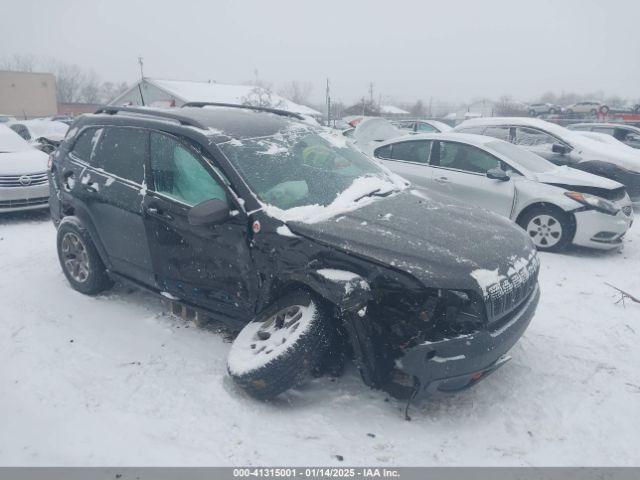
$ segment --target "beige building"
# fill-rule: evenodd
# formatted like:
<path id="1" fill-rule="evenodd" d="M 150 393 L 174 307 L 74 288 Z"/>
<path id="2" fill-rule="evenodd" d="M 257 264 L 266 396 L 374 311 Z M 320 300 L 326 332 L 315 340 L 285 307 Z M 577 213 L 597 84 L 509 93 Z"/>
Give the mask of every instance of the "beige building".
<path id="1" fill-rule="evenodd" d="M 17 72 L 9 71 L 0 71 L 0 114 L 15 116 L 20 119 L 57 115 L 56 87 L 54 74 L 49 73 Z"/>

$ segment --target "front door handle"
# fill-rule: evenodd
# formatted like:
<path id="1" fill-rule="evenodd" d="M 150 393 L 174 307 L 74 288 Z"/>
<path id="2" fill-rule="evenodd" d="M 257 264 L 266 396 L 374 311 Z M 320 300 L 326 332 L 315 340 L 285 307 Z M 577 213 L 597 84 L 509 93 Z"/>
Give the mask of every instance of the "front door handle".
<path id="1" fill-rule="evenodd" d="M 435 181 L 442 184 L 450 183 L 450 182 L 447 177 L 438 177 L 440 178 L 436 178 Z"/>
<path id="2" fill-rule="evenodd" d="M 146 212 L 150 215 L 158 217 L 169 221 L 173 221 L 174 217 L 170 214 L 162 211 L 162 210 L 155 207 L 148 207 L 147 209 L 146 207 Z"/>

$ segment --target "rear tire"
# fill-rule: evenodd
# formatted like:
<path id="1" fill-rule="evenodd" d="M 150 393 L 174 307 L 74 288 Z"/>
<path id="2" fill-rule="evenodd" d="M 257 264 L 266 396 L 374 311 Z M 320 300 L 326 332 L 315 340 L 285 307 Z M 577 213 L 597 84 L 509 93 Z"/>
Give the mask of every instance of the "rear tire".
<path id="1" fill-rule="evenodd" d="M 523 228 L 538 250 L 543 251 L 560 251 L 567 247 L 571 242 L 575 233 L 575 222 L 571 216 L 560 209 L 556 207 L 547 207 L 542 206 L 533 208 L 525 213 L 518 219 L 517 223 Z"/>
<path id="2" fill-rule="evenodd" d="M 258 315 L 242 329 L 234 341 L 228 356 L 227 367 L 229 374 L 236 384 L 253 397 L 263 400 L 272 398 L 292 387 L 300 385 L 312 377 L 314 372 L 320 368 L 329 350 L 333 326 L 327 308 L 319 298 L 303 290 L 299 290 L 283 296 Z"/>
<path id="3" fill-rule="evenodd" d="M 64 274 L 71 285 L 75 290 L 88 295 L 94 295 L 113 287 L 113 281 L 109 278 L 105 267 L 87 230 L 75 221 L 66 219 L 60 223 L 57 233 L 57 248 L 59 260 Z"/>

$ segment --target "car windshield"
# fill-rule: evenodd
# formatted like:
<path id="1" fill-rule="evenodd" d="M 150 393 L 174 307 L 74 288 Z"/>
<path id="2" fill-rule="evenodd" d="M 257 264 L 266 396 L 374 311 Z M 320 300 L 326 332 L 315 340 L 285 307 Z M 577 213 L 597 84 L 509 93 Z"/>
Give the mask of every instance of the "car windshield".
<path id="1" fill-rule="evenodd" d="M 397 188 L 387 171 L 350 146 L 345 139 L 323 130 L 310 127 L 299 127 L 267 137 L 228 141 L 219 145 L 222 151 L 262 202 L 284 210 L 311 205 L 325 207 L 331 204 L 358 181 L 357 195 L 361 197 L 389 192 Z M 352 202 L 359 198 L 350 198 Z"/>
<path id="2" fill-rule="evenodd" d="M 0 125 L 0 153 L 7 153 L 23 151 L 32 149 L 33 147 L 15 132 L 4 125 Z"/>
<path id="3" fill-rule="evenodd" d="M 556 166 L 552 163 L 528 150 L 504 141 L 491 141 L 486 144 L 486 146 L 512 160 L 525 169 L 534 173 L 541 173 L 553 170 Z"/>

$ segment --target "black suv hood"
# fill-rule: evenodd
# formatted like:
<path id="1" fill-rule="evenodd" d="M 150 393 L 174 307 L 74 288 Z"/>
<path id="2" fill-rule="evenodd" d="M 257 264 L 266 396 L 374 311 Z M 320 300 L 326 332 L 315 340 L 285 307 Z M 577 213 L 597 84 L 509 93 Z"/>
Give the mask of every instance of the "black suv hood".
<path id="1" fill-rule="evenodd" d="M 474 290 L 483 293 L 483 289 L 470 273 L 479 271 L 497 271 L 495 276 L 504 275 L 516 265 L 528 260 L 535 254 L 534 247 L 523 231 L 509 220 L 485 210 L 461 204 L 448 197 L 421 190 L 411 189 L 377 201 L 358 209 L 318 223 L 288 222 L 288 226 L 293 232 L 385 266 L 410 274 L 427 287 Z"/>

